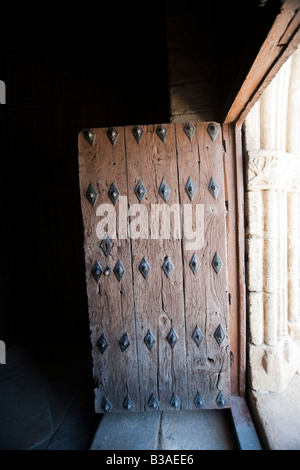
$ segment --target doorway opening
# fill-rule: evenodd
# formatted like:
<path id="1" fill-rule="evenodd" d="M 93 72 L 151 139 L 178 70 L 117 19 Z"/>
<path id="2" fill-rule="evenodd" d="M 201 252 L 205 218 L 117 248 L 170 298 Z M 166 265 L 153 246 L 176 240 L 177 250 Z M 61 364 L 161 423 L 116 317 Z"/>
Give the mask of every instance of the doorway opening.
<path id="1" fill-rule="evenodd" d="M 299 249 L 300 233 L 300 195 L 299 191 L 300 175 L 300 139 L 299 135 L 300 115 L 300 44 L 267 87 L 246 118 L 244 125 L 245 163 L 245 177 L 246 237 L 247 309 L 249 333 L 248 344 L 248 359 L 250 394 L 260 421 L 266 421 L 266 413 L 270 414 L 276 403 L 276 408 L 289 422 L 289 449 L 293 440 L 292 426 L 300 380 L 299 374 L 300 370 L 299 352 L 300 340 L 300 253 Z M 274 441 L 267 426 L 263 429 L 270 439 Z M 278 421 L 278 414 L 274 417 Z"/>

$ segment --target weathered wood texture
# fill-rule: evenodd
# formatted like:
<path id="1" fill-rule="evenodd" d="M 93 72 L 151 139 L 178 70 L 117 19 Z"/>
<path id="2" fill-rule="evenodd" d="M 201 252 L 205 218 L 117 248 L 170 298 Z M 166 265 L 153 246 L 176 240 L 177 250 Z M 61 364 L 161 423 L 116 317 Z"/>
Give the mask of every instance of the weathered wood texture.
<path id="1" fill-rule="evenodd" d="M 103 412 L 102 403 L 104 395 L 108 398 L 114 411 L 124 411 L 124 400 L 128 395 L 134 404 L 134 411 L 151 410 L 148 403 L 152 394 L 159 400 L 159 410 L 173 410 L 171 399 L 174 393 L 180 399 L 180 409 L 195 409 L 195 397 L 199 391 L 203 400 L 203 408 L 218 408 L 217 398 L 221 390 L 226 400 L 225 408 L 230 405 L 229 341 L 224 179 L 221 129 L 215 141 L 211 140 L 207 130 L 209 123 L 197 123 L 193 141 L 189 140 L 183 130 L 184 124 L 164 124 L 168 132 L 166 142 L 162 142 L 156 133 L 157 125 L 143 126 L 144 135 L 139 145 L 132 134 L 133 126 L 118 128 L 119 136 L 114 146 L 109 142 L 106 129 L 95 129 L 95 142 L 92 146 L 81 131 L 79 138 L 79 162 L 81 197 L 84 228 L 86 275 L 95 383 L 95 412 Z M 105 257 L 100 248 L 96 227 L 100 219 L 100 204 L 111 204 L 107 192 L 114 181 L 120 192 L 120 198 L 116 205 L 117 227 L 114 245 L 109 256 Z M 90 273 L 96 261 L 104 268 L 108 265 L 113 269 L 119 258 L 126 269 L 120 284 L 111 270 L 110 276 L 101 275 L 98 284 Z M 158 191 L 163 178 L 172 190 L 166 205 Z M 90 184 L 99 192 L 96 204 L 92 206 L 85 195 Z M 198 189 L 191 203 L 185 188 L 190 176 Z M 134 190 L 141 179 L 147 190 L 143 200 L 139 202 Z M 191 230 L 204 233 L 200 245 L 190 246 Z M 142 276 L 139 267 L 144 256 L 152 267 L 146 279 Z M 220 186 L 218 197 L 214 198 L 208 189 L 212 176 Z M 211 262 L 217 251 L 223 263 L 221 271 L 217 275 Z M 175 267 L 168 278 L 162 269 L 167 255 Z M 119 346 L 119 340 L 126 331 L 131 344 L 123 353 Z M 199 271 L 194 275 L 189 264 L 194 252 L 200 261 Z M 150 329 L 156 339 L 150 352 L 143 340 Z M 102 355 L 98 348 L 97 341 L 103 333 L 109 345 Z M 167 337 L 172 327 L 179 338 L 173 348 L 168 344 Z M 174 230 L 180 209 L 183 216 L 182 237 Z M 204 337 L 199 347 L 192 337 L 197 325 Z M 220 324 L 225 336 L 219 344 L 214 335 Z M 152 223 L 155 209 L 160 212 L 158 232 Z M 119 225 L 119 220 L 128 221 L 129 236 Z M 187 208 L 192 211 L 193 223 L 189 229 Z M 167 228 L 169 218 L 171 222 L 169 235 Z"/>
<path id="2" fill-rule="evenodd" d="M 229 124 L 238 120 L 241 124 L 245 120 L 246 116 L 265 89 L 275 76 L 283 64 L 289 57 L 297 47 L 300 41 L 300 0 L 285 0 L 282 4 L 281 10 L 278 14 L 271 28 L 239 90 L 226 113 L 224 123 Z"/>
<path id="3" fill-rule="evenodd" d="M 244 396 L 245 392 L 246 372 L 246 346 L 245 342 L 246 326 L 245 283 L 244 238 L 244 201 L 243 194 L 244 188 L 242 175 L 243 175 L 242 164 L 243 166 L 242 151 L 239 132 L 236 132 L 234 125 L 223 125 L 224 162 L 225 188 L 225 200 L 227 212 L 226 221 L 228 276 L 229 310 L 230 343 L 231 365 L 231 390 L 232 394 Z"/>

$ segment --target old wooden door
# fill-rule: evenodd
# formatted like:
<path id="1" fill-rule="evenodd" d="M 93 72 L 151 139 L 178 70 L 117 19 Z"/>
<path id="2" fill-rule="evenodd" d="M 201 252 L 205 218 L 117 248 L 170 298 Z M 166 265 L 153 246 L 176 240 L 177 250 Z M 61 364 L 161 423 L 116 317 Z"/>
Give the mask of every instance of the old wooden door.
<path id="1" fill-rule="evenodd" d="M 225 225 L 225 208 L 222 139 L 220 127 L 217 123 L 179 124 L 132 126 L 104 129 L 86 129 L 79 134 L 79 160 L 81 199 L 84 228 L 84 243 L 94 377 L 95 381 L 95 412 L 146 411 L 228 407 L 230 403 L 229 341 Z"/>

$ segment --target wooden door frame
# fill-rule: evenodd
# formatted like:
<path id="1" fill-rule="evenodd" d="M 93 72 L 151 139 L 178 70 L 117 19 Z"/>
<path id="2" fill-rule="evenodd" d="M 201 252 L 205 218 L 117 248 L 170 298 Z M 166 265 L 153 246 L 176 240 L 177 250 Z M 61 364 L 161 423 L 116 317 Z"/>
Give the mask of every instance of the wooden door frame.
<path id="1" fill-rule="evenodd" d="M 244 206 L 244 169 L 242 128 L 244 120 L 265 89 L 275 76 L 279 70 L 300 43 L 300 0 L 284 0 L 277 16 L 267 35 L 236 96 L 228 108 L 224 110 L 222 122 L 226 195 L 227 213 L 228 286 L 230 298 L 229 318 L 230 324 L 230 344 L 232 361 L 231 374 L 231 394 L 245 397 L 246 387 L 247 348 L 246 337 L 246 286 L 245 263 L 245 229 Z"/>

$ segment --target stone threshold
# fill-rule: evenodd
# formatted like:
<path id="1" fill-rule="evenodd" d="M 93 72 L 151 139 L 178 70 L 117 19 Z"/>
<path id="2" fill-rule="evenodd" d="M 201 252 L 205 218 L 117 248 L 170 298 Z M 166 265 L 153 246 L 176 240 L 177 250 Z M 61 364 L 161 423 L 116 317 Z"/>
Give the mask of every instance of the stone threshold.
<path id="1" fill-rule="evenodd" d="M 284 391 L 280 393 L 273 393 L 249 391 L 249 405 L 256 423 L 258 431 L 265 449 L 270 450 L 300 450 L 300 375 L 295 374 Z"/>
<path id="2" fill-rule="evenodd" d="M 233 395 L 230 409 L 218 410 L 211 410 L 155 412 L 120 413 L 110 413 L 103 416 L 89 450 L 262 450 L 249 410 L 244 399 Z"/>
<path id="3" fill-rule="evenodd" d="M 244 398 L 239 396 L 232 395 L 231 400 L 231 406 L 230 410 L 234 429 L 236 437 L 239 450 L 263 450 L 259 439 L 249 410 L 246 402 Z"/>

